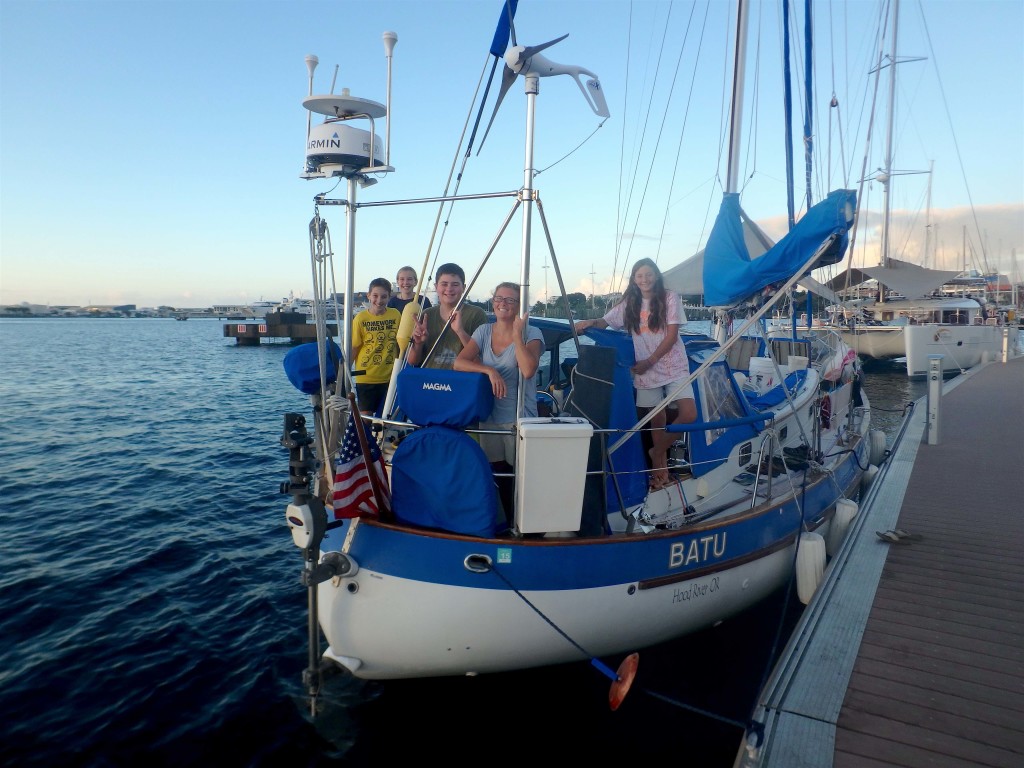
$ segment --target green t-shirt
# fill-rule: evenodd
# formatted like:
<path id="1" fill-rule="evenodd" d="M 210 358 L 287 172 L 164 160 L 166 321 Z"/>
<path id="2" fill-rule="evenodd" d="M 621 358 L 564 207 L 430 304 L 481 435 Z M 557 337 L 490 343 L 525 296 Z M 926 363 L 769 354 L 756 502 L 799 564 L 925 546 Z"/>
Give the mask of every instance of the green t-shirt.
<path id="1" fill-rule="evenodd" d="M 353 320 L 352 341 L 353 356 L 355 360 L 355 370 L 363 371 L 363 374 L 355 376 L 356 383 L 371 384 L 381 384 L 390 382 L 393 365 L 398 352 L 396 337 L 402 314 L 394 308 L 387 308 L 383 315 L 372 315 L 368 309 L 358 313 Z"/>
<path id="2" fill-rule="evenodd" d="M 427 363 L 420 363 L 424 367 L 438 369 L 452 369 L 456 358 L 464 346 L 456 333 L 449 326 L 435 349 L 434 345 L 446 323 L 441 317 L 439 305 L 429 308 L 424 312 L 427 330 L 427 337 L 422 354 L 426 355 L 433 347 L 434 351 Z M 486 313 L 476 305 L 465 304 L 460 309 L 462 330 L 471 337 L 478 326 L 487 323 Z"/>

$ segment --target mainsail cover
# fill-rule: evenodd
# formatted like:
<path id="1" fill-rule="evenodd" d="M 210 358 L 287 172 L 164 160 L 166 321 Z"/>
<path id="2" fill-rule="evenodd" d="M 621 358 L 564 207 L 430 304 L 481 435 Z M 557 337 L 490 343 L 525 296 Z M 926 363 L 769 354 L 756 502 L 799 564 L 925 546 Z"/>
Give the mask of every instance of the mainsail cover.
<path id="1" fill-rule="evenodd" d="M 786 236 L 760 257 L 751 258 L 745 242 L 738 193 L 726 193 L 705 250 L 703 275 L 705 304 L 709 306 L 730 306 L 774 283 L 787 280 L 803 267 L 811 255 L 831 239 L 831 244 L 809 269 L 814 269 L 836 263 L 843 258 L 848 242 L 849 229 L 852 225 L 856 194 L 854 190 L 836 190 L 809 210 Z"/>

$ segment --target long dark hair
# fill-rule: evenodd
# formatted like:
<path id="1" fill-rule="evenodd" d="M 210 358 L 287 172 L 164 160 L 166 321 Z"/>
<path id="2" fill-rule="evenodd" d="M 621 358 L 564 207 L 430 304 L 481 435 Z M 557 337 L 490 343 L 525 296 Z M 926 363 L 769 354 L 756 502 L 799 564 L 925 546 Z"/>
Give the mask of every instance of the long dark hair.
<path id="1" fill-rule="evenodd" d="M 623 302 L 625 303 L 623 325 L 625 330 L 630 333 L 640 333 L 640 313 L 643 299 L 641 291 L 634 281 L 635 275 L 639 269 L 646 266 L 651 268 L 656 276 L 656 280 L 650 302 L 648 324 L 650 330 L 657 331 L 666 326 L 666 308 L 665 289 L 662 274 L 655 262 L 649 258 L 642 258 L 634 264 L 631 271 L 628 285 L 623 294 Z"/>

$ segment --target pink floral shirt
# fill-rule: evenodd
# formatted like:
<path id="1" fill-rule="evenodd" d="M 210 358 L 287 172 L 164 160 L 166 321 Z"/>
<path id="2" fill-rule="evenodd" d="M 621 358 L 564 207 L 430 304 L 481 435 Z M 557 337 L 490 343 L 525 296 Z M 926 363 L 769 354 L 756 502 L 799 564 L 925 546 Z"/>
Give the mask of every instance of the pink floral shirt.
<path id="1" fill-rule="evenodd" d="M 677 339 L 676 343 L 665 356 L 659 360 L 645 373 L 634 376 L 634 386 L 639 389 L 648 389 L 679 381 L 690 372 L 683 342 Z M 657 331 L 650 330 L 648 323 L 650 313 L 648 300 L 644 299 L 641 308 L 639 333 L 632 334 L 635 358 L 638 362 L 650 357 L 665 337 L 668 328 L 663 327 Z M 666 326 L 685 325 L 687 321 L 679 295 L 668 289 L 665 293 L 666 301 Z M 603 318 L 612 329 L 623 329 L 625 302 L 620 302 L 607 312 Z"/>

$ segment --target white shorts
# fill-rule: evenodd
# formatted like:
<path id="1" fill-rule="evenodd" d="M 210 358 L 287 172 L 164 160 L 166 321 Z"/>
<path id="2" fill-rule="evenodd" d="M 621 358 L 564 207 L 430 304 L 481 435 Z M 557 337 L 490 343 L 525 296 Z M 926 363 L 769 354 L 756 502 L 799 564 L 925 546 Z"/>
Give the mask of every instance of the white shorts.
<path id="1" fill-rule="evenodd" d="M 682 378 L 674 382 L 656 387 L 636 390 L 636 403 L 637 407 L 650 408 L 655 407 L 678 388 L 683 379 Z M 692 382 L 685 385 L 674 397 L 675 400 L 684 399 L 695 399 Z"/>

